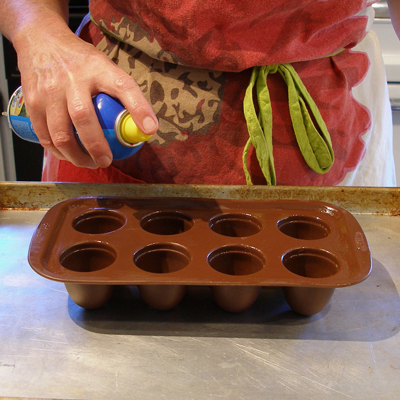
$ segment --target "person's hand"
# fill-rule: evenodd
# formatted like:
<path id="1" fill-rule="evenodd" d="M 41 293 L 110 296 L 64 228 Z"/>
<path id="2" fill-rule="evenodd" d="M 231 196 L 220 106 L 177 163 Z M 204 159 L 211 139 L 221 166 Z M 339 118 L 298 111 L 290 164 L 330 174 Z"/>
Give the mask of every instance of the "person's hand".
<path id="1" fill-rule="evenodd" d="M 136 83 L 128 74 L 113 63 L 102 53 L 76 36 L 65 23 L 53 24 L 44 21 L 42 26 L 31 26 L 16 36 L 13 43 L 18 55 L 18 64 L 21 74 L 22 86 L 26 107 L 35 131 L 43 147 L 61 159 L 68 160 L 77 166 L 92 168 L 106 167 L 112 162 L 112 154 L 96 116 L 92 102 L 92 96 L 102 92 L 119 99 L 129 112 L 139 128 L 146 134 L 154 134 L 158 128 L 156 116 Z M 83 145 L 89 154 L 84 152 L 75 137 L 72 126 L 74 126 Z"/>

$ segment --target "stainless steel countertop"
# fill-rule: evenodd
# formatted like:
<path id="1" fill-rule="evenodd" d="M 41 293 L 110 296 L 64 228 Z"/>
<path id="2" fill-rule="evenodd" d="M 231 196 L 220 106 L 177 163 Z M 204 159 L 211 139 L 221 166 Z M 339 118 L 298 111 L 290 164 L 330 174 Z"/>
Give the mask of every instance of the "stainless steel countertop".
<path id="1" fill-rule="evenodd" d="M 289 310 L 279 289 L 263 289 L 260 297 L 251 309 L 241 314 L 230 314 L 219 309 L 213 302 L 207 288 L 191 287 L 183 302 L 174 310 L 163 312 L 152 310 L 143 303 L 135 288 L 120 287 L 106 308 L 87 312 L 70 300 L 63 284 L 44 279 L 32 271 L 26 259 L 31 236 L 46 210 L 28 210 L 21 207 L 0 211 L 0 396 L 63 399 L 175 399 L 305 399 L 398 399 L 400 392 L 400 217 L 374 213 L 355 214 L 367 236 L 373 257 L 373 270 L 371 276 L 361 284 L 336 290 L 330 305 L 322 312 L 312 317 L 302 317 Z M 0 188 L 0 196 L 9 192 Z M 65 194 L 64 187 L 56 189 Z"/>

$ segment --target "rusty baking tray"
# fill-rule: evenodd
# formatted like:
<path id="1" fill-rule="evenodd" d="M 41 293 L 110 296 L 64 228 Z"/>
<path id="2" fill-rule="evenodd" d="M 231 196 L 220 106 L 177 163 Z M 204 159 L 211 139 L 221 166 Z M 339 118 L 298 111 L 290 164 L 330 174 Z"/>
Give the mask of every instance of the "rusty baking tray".
<path id="1" fill-rule="evenodd" d="M 32 238 L 28 259 L 33 269 L 46 278 L 64 283 L 72 300 L 83 308 L 99 308 L 108 301 L 115 285 L 137 285 L 141 296 L 148 305 L 158 309 L 171 309 L 180 303 L 188 285 L 209 285 L 217 305 L 228 311 L 237 312 L 245 310 L 256 301 L 261 287 L 279 286 L 283 288 L 286 300 L 293 310 L 303 315 L 312 315 L 321 311 L 329 302 L 335 288 L 357 284 L 367 278 L 371 271 L 371 256 L 367 240 L 358 222 L 350 213 L 339 207 L 325 202 L 301 200 L 245 200 L 190 198 L 137 198 L 108 197 L 85 197 L 66 200 L 52 207 L 44 216 Z"/>

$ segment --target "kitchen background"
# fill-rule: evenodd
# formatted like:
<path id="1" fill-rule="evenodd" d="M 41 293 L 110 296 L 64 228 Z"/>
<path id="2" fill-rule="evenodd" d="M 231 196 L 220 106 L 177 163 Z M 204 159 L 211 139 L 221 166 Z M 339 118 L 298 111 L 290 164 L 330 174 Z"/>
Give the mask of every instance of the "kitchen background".
<path id="1" fill-rule="evenodd" d="M 393 29 L 389 16 L 386 0 L 382 0 L 374 6 L 376 15 L 373 28 L 376 32 L 381 42 L 383 58 L 385 63 L 390 97 L 392 103 L 394 135 L 394 149 L 398 182 L 400 187 L 400 43 Z M 43 151 L 40 145 L 24 141 L 12 133 L 8 126 L 6 118 L 0 118 L 0 131 L 1 135 L 0 146 L 0 181 L 11 181 L 15 180 L 22 181 L 40 181 Z M 20 76 L 17 66 L 17 60 L 15 52 L 11 44 L 4 38 L 0 37 L 0 112 L 6 110 L 9 97 L 20 84 Z M 88 11 L 88 0 L 70 0 L 69 6 L 70 10 L 70 28 L 75 31 L 83 17 Z"/>

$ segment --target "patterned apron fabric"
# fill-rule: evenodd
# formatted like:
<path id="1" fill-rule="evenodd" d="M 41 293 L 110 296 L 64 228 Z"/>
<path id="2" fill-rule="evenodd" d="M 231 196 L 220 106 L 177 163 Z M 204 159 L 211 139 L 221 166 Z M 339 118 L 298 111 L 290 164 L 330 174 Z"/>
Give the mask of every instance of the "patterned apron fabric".
<path id="1" fill-rule="evenodd" d="M 120 1 L 91 0 L 91 22 L 81 31 L 81 37 L 91 42 L 135 79 L 159 118 L 159 131 L 131 158 L 115 162 L 108 170 L 84 171 L 66 162 L 58 162 L 58 180 L 79 181 L 105 181 L 161 183 L 226 184 L 258 184 L 273 183 L 281 185 L 339 185 L 348 172 L 355 169 L 365 153 L 365 144 L 361 138 L 371 125 L 370 112 L 352 97 L 352 88 L 359 84 L 368 71 L 369 61 L 367 54 L 350 50 L 365 37 L 368 17 L 356 15 L 367 5 L 366 1 L 243 1 L 216 0 L 210 15 L 209 3 L 192 1 L 160 2 L 156 0 Z M 313 113 L 311 103 L 303 102 L 301 107 L 308 113 L 307 125 L 312 126 L 325 149 L 321 169 L 311 167 L 299 143 L 298 134 L 294 128 L 288 103 L 291 97 L 284 74 L 265 74 L 265 85 L 268 89 L 271 116 L 268 120 L 271 158 L 273 162 L 273 181 L 260 166 L 260 155 L 248 144 L 249 136 L 243 105 L 254 66 L 289 63 L 318 110 L 318 115 Z M 260 103 L 254 101 L 254 112 L 259 113 Z M 243 153 L 246 167 L 243 171 Z"/>

